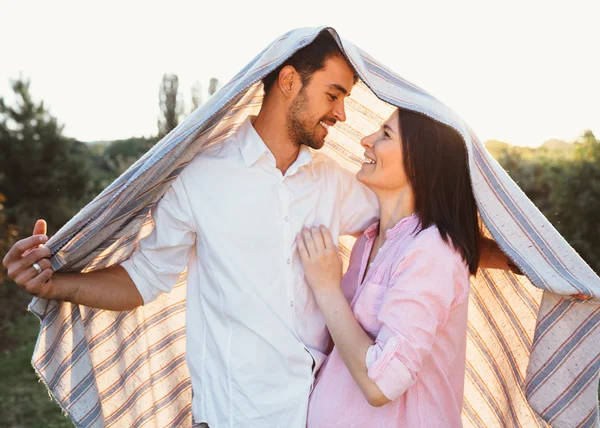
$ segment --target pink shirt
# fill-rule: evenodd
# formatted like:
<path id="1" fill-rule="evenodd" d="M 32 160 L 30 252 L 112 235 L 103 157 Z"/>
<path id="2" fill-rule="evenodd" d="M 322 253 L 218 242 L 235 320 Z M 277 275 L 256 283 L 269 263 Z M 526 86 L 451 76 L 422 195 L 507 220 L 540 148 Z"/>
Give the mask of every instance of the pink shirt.
<path id="1" fill-rule="evenodd" d="M 464 388 L 469 272 L 459 253 L 443 241 L 436 227 L 432 226 L 418 234 L 413 233 L 419 219 L 414 215 L 402 220 L 386 233 L 387 240 L 374 260 L 365 280 L 361 282 L 379 224 L 372 225 L 357 241 L 352 252 L 349 268 L 342 280 L 342 287 L 361 326 L 376 342 L 367 350 L 366 361 L 368 375 L 391 402 L 379 408 L 370 406 L 335 348 L 326 361 L 319 375 L 309 403 L 308 427 L 460 427 Z"/>

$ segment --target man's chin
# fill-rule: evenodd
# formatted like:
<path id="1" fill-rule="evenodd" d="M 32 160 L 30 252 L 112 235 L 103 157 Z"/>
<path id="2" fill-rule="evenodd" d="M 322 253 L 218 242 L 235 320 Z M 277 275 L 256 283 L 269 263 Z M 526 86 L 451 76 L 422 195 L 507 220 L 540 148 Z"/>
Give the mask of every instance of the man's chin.
<path id="1" fill-rule="evenodd" d="M 319 150 L 323 148 L 325 144 L 325 142 L 324 140 L 320 142 L 317 142 L 312 148 L 316 150 Z"/>
<path id="2" fill-rule="evenodd" d="M 322 148 L 325 144 L 325 140 L 324 138 L 322 139 L 316 138 L 310 142 L 312 143 L 308 146 L 316 150 L 318 150 Z"/>
<path id="3" fill-rule="evenodd" d="M 321 149 L 324 146 L 325 142 L 323 139 L 322 141 L 316 140 L 308 140 L 310 141 L 304 140 L 301 144 L 310 148 L 317 150 Z"/>

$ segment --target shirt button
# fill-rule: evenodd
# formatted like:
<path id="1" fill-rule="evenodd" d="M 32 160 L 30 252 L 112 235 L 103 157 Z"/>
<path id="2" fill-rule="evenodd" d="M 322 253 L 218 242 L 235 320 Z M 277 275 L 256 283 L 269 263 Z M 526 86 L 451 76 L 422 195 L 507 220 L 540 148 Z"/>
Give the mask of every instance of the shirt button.
<path id="1" fill-rule="evenodd" d="M 289 222 L 289 218 L 287 215 L 285 218 L 286 223 L 287 222 Z"/>
<path id="2" fill-rule="evenodd" d="M 393 347 L 394 346 L 396 346 L 397 342 L 396 338 L 391 338 L 388 343 L 389 343 L 389 345 Z"/>
<path id="3" fill-rule="evenodd" d="M 291 264 L 291 258 L 290 260 L 288 257 L 287 262 L 288 265 Z"/>
<path id="4" fill-rule="evenodd" d="M 290 306 L 293 307 L 294 307 L 295 304 L 294 301 L 290 301 Z"/>

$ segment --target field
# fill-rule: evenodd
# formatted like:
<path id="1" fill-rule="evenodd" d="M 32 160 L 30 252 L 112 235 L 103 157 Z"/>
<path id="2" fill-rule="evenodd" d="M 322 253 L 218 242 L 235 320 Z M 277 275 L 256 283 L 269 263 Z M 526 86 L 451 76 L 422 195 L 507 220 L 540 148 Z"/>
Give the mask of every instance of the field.
<path id="1" fill-rule="evenodd" d="M 39 328 L 39 320 L 32 314 L 28 313 L 17 317 L 12 321 L 3 321 L 0 330 L 0 427 L 22 428 L 54 428 L 73 427 L 72 423 L 63 415 L 59 406 L 52 400 L 43 384 L 39 380 L 31 365 L 31 358 L 36 341 Z"/>

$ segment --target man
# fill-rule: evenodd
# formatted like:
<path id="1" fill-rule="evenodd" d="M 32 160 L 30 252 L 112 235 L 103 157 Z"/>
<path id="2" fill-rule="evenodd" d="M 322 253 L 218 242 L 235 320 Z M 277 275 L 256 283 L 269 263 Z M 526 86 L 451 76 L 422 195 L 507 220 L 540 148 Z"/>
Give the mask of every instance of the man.
<path id="1" fill-rule="evenodd" d="M 155 227 L 152 233 L 141 241 L 136 252 L 121 265 L 86 274 L 51 274 L 48 248 L 34 248 L 43 242 L 40 236 L 33 236 L 17 243 L 5 257 L 4 264 L 13 280 L 32 294 L 49 299 L 64 300 L 91 307 L 120 311 L 132 309 L 155 299 L 159 293 L 170 291 L 181 273 L 187 268 L 187 326 L 187 361 L 194 391 L 192 410 L 195 421 L 208 423 L 211 427 L 234 426 L 261 426 L 302 427 L 305 423 L 308 400 L 315 374 L 325 359 L 329 338 L 323 318 L 305 281 L 295 246 L 295 237 L 304 226 L 327 226 L 334 236 L 357 233 L 365 229 L 377 215 L 375 197 L 350 174 L 324 155 L 310 150 L 322 148 L 329 128 L 345 118 L 344 99 L 349 95 L 357 77 L 330 36 L 323 32 L 311 45 L 300 50 L 264 79 L 265 97 L 259 115 L 246 120 L 235 135 L 196 156 L 173 183 L 153 211 Z M 495 252 L 494 264 L 505 266 L 505 260 Z"/>

